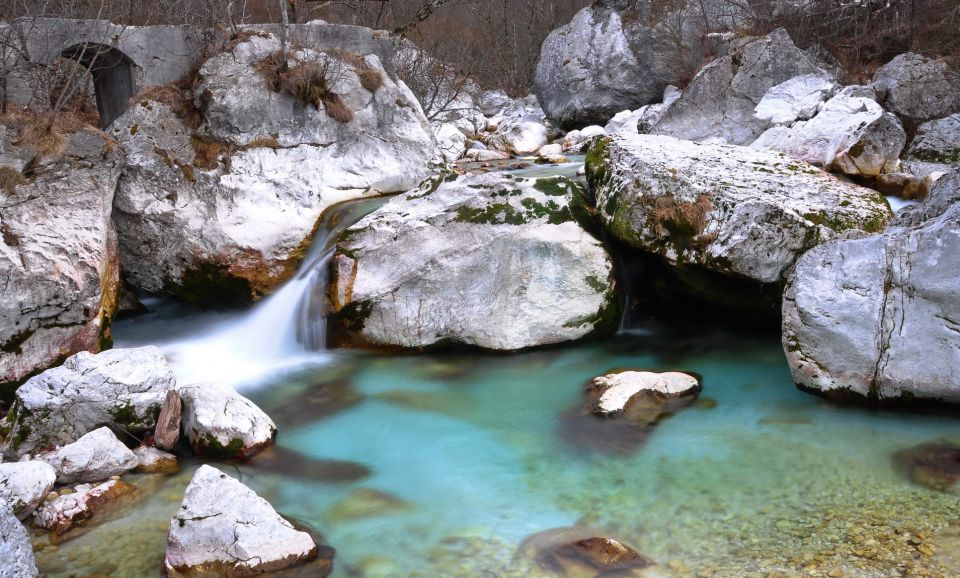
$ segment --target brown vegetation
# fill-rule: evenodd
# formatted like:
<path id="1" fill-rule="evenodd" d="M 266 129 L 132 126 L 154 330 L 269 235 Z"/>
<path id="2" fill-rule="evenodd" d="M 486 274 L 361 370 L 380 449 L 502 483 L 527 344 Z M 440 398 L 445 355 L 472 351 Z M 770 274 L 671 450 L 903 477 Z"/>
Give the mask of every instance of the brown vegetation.
<path id="1" fill-rule="evenodd" d="M 190 97 L 177 84 L 169 84 L 165 85 L 156 85 L 147 87 L 131 98 L 131 104 L 153 101 L 168 105 L 177 117 L 192 129 L 198 128 L 202 123 L 202 116 Z"/>
<path id="2" fill-rule="evenodd" d="M 292 95 L 303 105 L 311 105 L 318 110 L 325 110 L 328 116 L 342 123 L 347 123 L 353 120 L 354 112 L 343 100 L 341 96 L 330 89 L 328 77 L 330 73 L 329 62 L 297 62 L 291 66 L 284 62 L 282 54 L 278 52 L 267 56 L 256 63 L 255 67 L 264 78 L 271 90 Z"/>
<path id="3" fill-rule="evenodd" d="M 655 233 L 659 236 L 668 235 L 689 238 L 695 237 L 703 232 L 708 222 L 708 215 L 714 208 L 708 195 L 702 193 L 695 202 L 678 201 L 672 197 L 666 196 L 657 197 L 653 202 L 651 217 Z"/>
<path id="4" fill-rule="evenodd" d="M 0 189 L 10 194 L 15 192 L 16 187 L 27 183 L 28 179 L 19 171 L 9 166 L 4 165 L 0 165 Z"/>

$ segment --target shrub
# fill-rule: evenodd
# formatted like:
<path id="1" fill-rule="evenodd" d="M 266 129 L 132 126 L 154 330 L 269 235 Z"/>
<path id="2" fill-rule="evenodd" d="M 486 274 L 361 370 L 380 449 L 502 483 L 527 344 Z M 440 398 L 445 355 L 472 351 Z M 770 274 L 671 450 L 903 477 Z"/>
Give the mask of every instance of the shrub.
<path id="1" fill-rule="evenodd" d="M 354 117 L 354 112 L 343 100 L 341 96 L 333 92 L 328 85 L 328 64 L 319 62 L 304 62 L 289 66 L 283 61 L 279 52 L 267 56 L 256 63 L 255 67 L 264 78 L 271 90 L 292 95 L 303 105 L 312 105 L 318 110 L 324 109 L 327 115 L 342 123 L 351 122 Z"/>
<path id="2" fill-rule="evenodd" d="M 371 68 L 363 68 L 357 72 L 362 86 L 367 90 L 371 92 L 375 92 L 383 86 L 384 82 L 384 77 L 381 71 Z"/>
<path id="3" fill-rule="evenodd" d="M 19 139 L 13 144 L 21 146 L 30 146 L 34 149 L 38 159 L 48 158 L 64 153 L 70 141 L 63 132 L 76 132 L 69 130 L 75 122 L 73 118 L 63 118 L 59 124 L 53 113 L 35 114 L 25 122 Z"/>
<path id="4" fill-rule="evenodd" d="M 195 152 L 195 157 L 192 164 L 197 168 L 208 170 L 216 169 L 219 165 L 219 161 L 222 156 L 230 156 L 233 152 L 232 147 L 225 143 L 212 139 L 208 139 L 195 135 L 190 139 Z"/>

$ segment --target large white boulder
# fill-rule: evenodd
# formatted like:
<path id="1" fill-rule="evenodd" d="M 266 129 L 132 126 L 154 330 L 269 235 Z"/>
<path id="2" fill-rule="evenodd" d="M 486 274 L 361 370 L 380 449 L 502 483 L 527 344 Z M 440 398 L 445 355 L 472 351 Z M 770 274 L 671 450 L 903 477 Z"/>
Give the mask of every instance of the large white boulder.
<path id="1" fill-rule="evenodd" d="M 906 134 L 898 118 L 869 98 L 852 96 L 842 93 L 831 98 L 811 120 L 797 122 L 790 127 L 778 126 L 768 129 L 753 143 L 752 147 L 780 151 L 793 157 L 825 168 L 831 171 L 854 176 L 872 177 L 897 170 L 900 154 L 906 142 Z"/>
<path id="2" fill-rule="evenodd" d="M 218 458 L 247 458 L 273 443 L 277 430 L 272 420 L 258 407 L 228 385 L 219 383 L 197 383 L 177 387 L 183 404 L 183 430 L 195 452 L 202 455 Z"/>
<path id="3" fill-rule="evenodd" d="M 643 251 L 661 255 L 674 264 L 694 264 L 713 271 L 764 283 L 782 282 L 793 263 L 810 248 L 848 230 L 880 231 L 893 215 L 884 198 L 876 192 L 840 180 L 816 168 L 778 153 L 731 145 L 711 145 L 652 135 L 622 135 L 597 141 L 587 156 L 587 169 L 600 217 L 611 237 Z"/>
<path id="4" fill-rule="evenodd" d="M 134 453 L 118 440 L 115 434 L 108 427 L 102 427 L 83 436 L 75 442 L 66 445 L 51 452 L 42 454 L 37 458 L 49 464 L 56 470 L 56 480 L 61 484 L 104 481 L 111 477 L 123 474 L 137 467 L 139 462 Z"/>
<path id="5" fill-rule="evenodd" d="M 960 71 L 953 70 L 944 60 L 936 60 L 913 53 L 905 53 L 897 56 L 874 73 L 871 85 L 877 92 L 881 102 L 886 109 L 911 122 L 921 122 L 946 116 L 960 111 Z"/>
<path id="6" fill-rule="evenodd" d="M 602 245 L 579 225 L 581 191 L 573 182 L 561 177 L 546 179 L 523 179 L 505 175 L 488 174 L 468 177 L 445 175 L 426 181 L 418 190 L 393 199 L 344 232 L 335 252 L 331 293 L 338 341 L 363 345 L 415 348 L 453 342 L 500 350 L 513 350 L 581 338 L 615 323 L 618 300 L 614 291 L 612 260 Z"/>
<path id="7" fill-rule="evenodd" d="M 26 529 L 14 514 L 10 505 L 0 496 L 0 562 L 0 578 L 34 578 L 39 575 L 30 539 Z"/>
<path id="8" fill-rule="evenodd" d="M 15 399 L 4 421 L 0 421 L 0 436 L 4 437 L 0 449 L 4 454 L 17 456 L 37 450 L 72 443 L 84 435 L 105 425 L 121 435 L 140 435 L 152 432 L 161 406 L 168 390 L 174 386 L 175 378 L 158 348 L 149 346 L 141 348 L 109 350 L 95 355 L 83 351 L 67 359 L 62 366 L 48 370 L 31 379 L 17 390 Z"/>
<path id="9" fill-rule="evenodd" d="M 682 44 L 681 53 L 697 53 L 696 34 L 683 18 L 676 18 L 674 14 L 665 15 L 657 25 L 651 25 L 650 5 L 643 3 L 632 4 L 621 0 L 600 0 L 578 12 L 570 23 L 551 32 L 543 42 L 535 78 L 537 96 L 548 118 L 562 127 L 570 129 L 592 124 L 604 124 L 620 111 L 631 110 L 657 101 L 666 86 L 680 76 L 675 49 L 678 41 Z"/>
<path id="10" fill-rule="evenodd" d="M 769 90 L 798 76 L 827 74 L 802 51 L 795 46 L 787 33 L 781 28 L 766 36 L 753 39 L 737 39 L 729 49 L 729 53 L 709 63 L 698 72 L 677 101 L 664 112 L 661 119 L 651 129 L 651 134 L 668 135 L 687 140 L 719 142 L 746 145 L 754 141 L 769 125 L 769 119 L 755 117 L 755 110 Z"/>
<path id="11" fill-rule="evenodd" d="M 239 481 L 211 466 L 203 465 L 196 472 L 187 488 L 180 508 L 171 521 L 167 541 L 164 568 L 168 577 L 216 576 L 226 578 L 252 576 L 281 570 L 306 563 L 317 558 L 318 548 L 309 534 L 297 530 L 274 510 L 271 505 Z"/>
<path id="12" fill-rule="evenodd" d="M 435 133 L 440 153 L 446 162 L 453 162 L 461 158 L 466 151 L 466 137 L 456 125 L 449 123 L 439 125 L 435 129 Z"/>
<path id="13" fill-rule="evenodd" d="M 828 397 L 877 401 L 934 401 L 960 403 L 960 380 L 956 374 L 960 363 L 960 278 L 955 274 L 960 264 L 960 174 L 955 172 L 939 180 L 924 203 L 903 210 L 888 230 L 878 235 L 838 239 L 812 249 L 799 260 L 783 298 L 783 345 L 794 379 L 799 387 Z"/>
<path id="14" fill-rule="evenodd" d="M 49 464 L 38 460 L 4 463 L 0 464 L 0 501 L 6 501 L 12 508 L 15 515 L 20 519 L 24 519 L 32 513 L 53 487 L 56 481 L 56 472 Z"/>
<path id="15" fill-rule="evenodd" d="M 277 69 L 263 64 L 280 50 L 277 37 L 256 34 L 227 52 L 213 57 L 203 65 L 195 93 L 202 96 L 201 124 L 196 130 L 175 115 L 171 107 L 151 99 L 139 102 L 113 124 L 113 132 L 127 150 L 127 162 L 114 205 L 125 277 L 134 285 L 154 292 L 167 291 L 185 299 L 222 306 L 231 302 L 246 302 L 273 289 L 295 271 L 322 212 L 332 204 L 366 195 L 409 190 L 426 176 L 437 149 L 433 132 L 412 92 L 388 74 L 376 57 L 320 52 L 305 48 L 293 51 L 289 64 L 291 71 L 321 69 L 328 93 L 338 97 L 307 104 L 287 92 L 271 90 L 264 76 Z"/>
<path id="16" fill-rule="evenodd" d="M 87 130 L 71 135 L 66 156 L 58 162 L 43 166 L 37 175 L 10 190 L 0 187 L 0 280 L 3 297 L 0 301 L 0 393 L 69 356 L 80 351 L 97 351 L 110 345 L 110 324 L 116 308 L 119 286 L 119 264 L 116 232 L 111 219 L 111 207 L 122 164 L 121 151 L 105 139 Z M 8 150 L 0 150 L 0 171 L 14 171 L 15 161 L 9 157 L 26 147 L 11 146 Z"/>

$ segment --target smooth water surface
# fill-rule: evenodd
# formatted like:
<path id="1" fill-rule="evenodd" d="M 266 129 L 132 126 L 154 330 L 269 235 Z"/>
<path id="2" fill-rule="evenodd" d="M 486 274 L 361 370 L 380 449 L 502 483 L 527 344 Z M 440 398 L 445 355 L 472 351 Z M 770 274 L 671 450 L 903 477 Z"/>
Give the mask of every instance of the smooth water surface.
<path id="1" fill-rule="evenodd" d="M 802 575 L 887 576 L 909 567 L 926 568 L 931 576 L 960 576 L 948 545 L 960 513 L 957 496 L 916 486 L 892 468 L 891 456 L 896 450 L 929 440 L 959 437 L 958 422 L 950 417 L 860 410 L 835 406 L 794 389 L 778 340 L 708 331 L 689 336 L 655 328 L 592 342 L 515 355 L 462 354 L 391 356 L 339 351 L 325 354 L 321 363 L 267 373 L 243 390 L 277 422 L 279 451 L 254 459 L 251 464 L 221 466 L 265 497 L 282 513 L 320 533 L 337 550 L 335 577 L 481 577 L 534 576 L 514 555 L 517 545 L 531 533 L 574 524 L 588 525 L 620 537 L 660 563 L 659 575 L 767 576 L 768 571 Z M 84 576 L 106 568 L 115 577 L 159 576 L 166 530 L 195 465 L 168 479 L 127 475 L 143 487 L 141 504 L 125 515 L 39 556 L 51 576 Z M 693 371 L 703 375 L 704 387 L 699 403 L 661 423 L 638 447 L 598 441 L 597 431 L 571 428 L 569 416 L 583 405 L 582 388 L 589 378 L 617 368 Z M 115 324 L 117 347 L 167 342 L 206 332 L 211 324 L 230 320 L 165 306 L 156 314 Z M 178 373 L 189 370 L 175 357 L 171 360 Z M 933 554 L 920 554 L 920 544 L 930 544 Z"/>

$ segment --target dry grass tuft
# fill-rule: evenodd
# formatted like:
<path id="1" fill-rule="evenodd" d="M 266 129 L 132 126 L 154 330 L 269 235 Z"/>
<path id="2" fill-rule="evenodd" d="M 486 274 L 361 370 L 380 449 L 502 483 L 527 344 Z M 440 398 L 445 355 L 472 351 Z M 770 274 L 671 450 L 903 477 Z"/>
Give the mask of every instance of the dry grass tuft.
<path id="1" fill-rule="evenodd" d="M 263 77 L 270 89 L 276 92 L 283 92 L 294 96 L 301 104 L 314 106 L 318 110 L 324 109 L 327 115 L 342 123 L 347 123 L 353 120 L 354 112 L 343 100 L 341 96 L 330 89 L 327 78 L 328 65 L 320 62 L 305 62 L 289 66 L 284 62 L 280 53 L 276 52 L 265 57 L 255 64 L 255 68 Z"/>
<path id="2" fill-rule="evenodd" d="M 195 157 L 192 164 L 197 168 L 207 170 L 212 170 L 218 168 L 220 159 L 225 156 L 230 157 L 233 153 L 233 147 L 226 143 L 194 135 L 191 140 L 195 153 Z"/>
<path id="3" fill-rule="evenodd" d="M 276 138 L 271 136 L 272 137 L 265 137 L 256 139 L 241 147 L 246 150 L 257 148 L 266 148 L 277 149 L 282 148 L 280 143 Z"/>
<path id="4" fill-rule="evenodd" d="M 384 77 L 381 71 L 371 68 L 363 68 L 357 72 L 362 86 L 367 90 L 371 92 L 375 92 L 383 86 L 384 82 Z"/>
<path id="5" fill-rule="evenodd" d="M 75 119 L 63 119 L 59 124 L 57 119 L 51 112 L 34 116 L 26 121 L 21 131 L 19 139 L 13 144 L 20 146 L 29 146 L 33 148 L 39 160 L 49 158 L 65 153 L 70 139 L 63 133 L 74 127 Z"/>
<path id="6" fill-rule="evenodd" d="M 181 88 L 174 84 L 148 86 L 131 99 L 131 104 L 138 102 L 145 103 L 152 100 L 170 106 L 176 116 L 191 128 L 196 130 L 202 123 L 202 115 L 189 97 Z"/>
<path id="7" fill-rule="evenodd" d="M 674 198 L 666 196 L 656 198 L 653 203 L 652 216 L 654 232 L 660 236 L 667 234 L 676 237 L 692 238 L 702 233 L 708 222 L 707 216 L 714 208 L 708 196 L 703 194 L 694 202 L 678 202 Z"/>
<path id="8" fill-rule="evenodd" d="M 9 166 L 3 165 L 0 168 L 0 190 L 6 191 L 7 193 L 12 194 L 15 192 L 16 187 L 27 183 L 28 179 L 20 172 Z"/>

